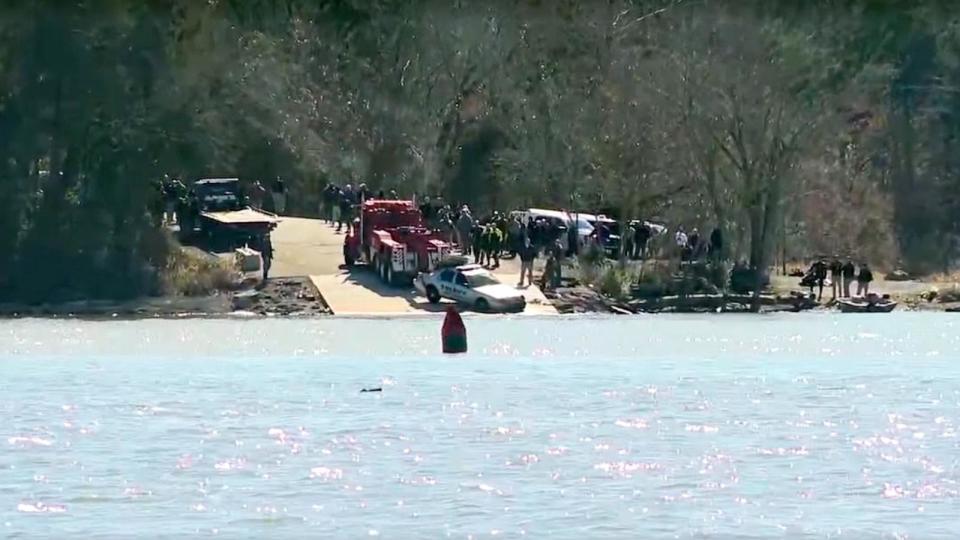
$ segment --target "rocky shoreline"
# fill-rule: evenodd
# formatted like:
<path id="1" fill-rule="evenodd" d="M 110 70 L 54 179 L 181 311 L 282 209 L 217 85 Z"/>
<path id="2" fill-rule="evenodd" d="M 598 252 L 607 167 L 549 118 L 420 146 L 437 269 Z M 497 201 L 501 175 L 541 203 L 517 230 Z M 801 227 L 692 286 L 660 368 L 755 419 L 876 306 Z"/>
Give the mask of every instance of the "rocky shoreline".
<path id="1" fill-rule="evenodd" d="M 643 313 L 686 313 L 709 312 L 717 313 L 748 312 L 753 298 L 748 295 L 724 294 L 699 294 L 667 296 L 618 300 L 603 295 L 591 288 L 579 285 L 575 285 L 544 292 L 561 314 L 578 313 L 609 313 L 625 315 Z M 761 295 L 761 302 L 764 312 L 795 312 L 815 309 L 821 307 L 816 301 L 801 293 L 787 295 Z"/>
<path id="2" fill-rule="evenodd" d="M 34 305 L 0 304 L 0 318 L 65 318 L 94 319 L 194 318 L 236 316 L 265 317 L 315 317 L 333 314 L 320 293 L 309 279 L 304 277 L 272 278 L 257 288 L 202 297 L 170 297 L 144 298 L 121 302 L 96 300 Z M 573 283 L 543 293 L 560 314 L 610 314 L 629 315 L 643 313 L 740 313 L 749 311 L 750 295 L 720 294 L 699 294 L 618 300 L 603 295 L 593 288 Z M 818 303 L 805 293 L 795 292 L 790 294 L 761 296 L 762 312 L 834 311 L 830 303 Z M 898 311 L 921 311 L 960 312 L 960 302 L 940 302 L 914 298 L 904 298 Z"/>
<path id="3" fill-rule="evenodd" d="M 33 305 L 13 304 L 0 304 L 0 318 L 27 318 L 90 319 L 94 320 L 113 319 L 180 318 L 222 317 L 233 315 L 299 317 L 331 315 L 330 310 L 317 290 L 307 278 L 294 277 L 269 280 L 259 288 L 230 293 L 226 292 L 209 296 L 157 297 L 140 298 L 126 301 L 88 300 Z"/>
<path id="4" fill-rule="evenodd" d="M 235 312 L 256 314 L 262 316 L 314 316 L 331 315 L 332 312 L 317 289 L 308 278 L 300 277 L 270 279 L 260 288 L 235 293 L 232 298 L 232 304 Z"/>

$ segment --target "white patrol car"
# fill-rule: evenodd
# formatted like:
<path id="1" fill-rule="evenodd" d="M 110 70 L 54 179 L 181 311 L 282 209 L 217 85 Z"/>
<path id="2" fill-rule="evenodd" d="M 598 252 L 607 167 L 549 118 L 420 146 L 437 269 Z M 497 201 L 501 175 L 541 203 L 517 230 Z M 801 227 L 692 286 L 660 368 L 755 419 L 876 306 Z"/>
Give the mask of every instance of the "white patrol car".
<path id="1" fill-rule="evenodd" d="M 489 271 L 478 265 L 472 264 L 463 266 L 440 268 L 430 273 L 421 273 L 415 281 L 415 288 L 432 303 L 439 303 L 443 297 L 468 305 L 481 312 L 516 312 L 525 310 L 526 304 L 524 296 L 515 288 L 499 282 Z"/>

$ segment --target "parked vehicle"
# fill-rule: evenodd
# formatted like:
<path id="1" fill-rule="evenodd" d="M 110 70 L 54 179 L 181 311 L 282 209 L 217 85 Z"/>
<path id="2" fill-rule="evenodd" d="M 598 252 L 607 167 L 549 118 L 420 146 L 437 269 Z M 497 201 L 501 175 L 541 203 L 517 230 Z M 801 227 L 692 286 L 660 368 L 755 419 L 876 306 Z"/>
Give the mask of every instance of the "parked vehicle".
<path id="1" fill-rule="evenodd" d="M 535 221 L 539 219 L 567 230 L 575 226 L 577 230 L 578 244 L 581 246 L 586 245 L 594 231 L 594 227 L 590 224 L 586 218 L 580 215 L 560 210 L 551 210 L 535 208 L 511 212 L 511 217 L 518 215 L 523 223 L 527 223 L 531 220 Z M 569 238 L 565 235 L 560 240 L 563 248 L 568 249 Z"/>
<path id="2" fill-rule="evenodd" d="M 246 207 L 238 178 L 211 178 L 198 180 L 193 185 L 193 193 L 198 203 L 198 207 L 201 212 L 212 212 L 235 211 L 240 210 Z"/>
<path id="3" fill-rule="evenodd" d="M 412 200 L 367 200 L 362 203 L 359 217 L 355 221 L 352 231 L 346 236 L 343 249 L 344 263 L 348 267 L 358 263 L 366 264 L 376 271 L 383 282 L 393 285 L 409 284 L 419 272 L 430 272 L 437 268 L 439 262 L 451 252 L 451 245 L 442 239 L 442 235 L 428 228 L 419 209 Z"/>
<path id="4" fill-rule="evenodd" d="M 491 273 L 479 265 L 464 265 L 460 266 L 440 268 L 432 272 L 420 274 L 415 281 L 415 288 L 432 303 L 439 303 L 443 297 L 471 306 L 479 312 L 517 312 L 525 310 L 526 302 L 522 293 L 513 287 L 502 283 Z"/>
<path id="5" fill-rule="evenodd" d="M 620 224 L 615 220 L 602 215 L 579 213 L 578 216 L 591 226 L 594 231 L 590 238 L 594 241 L 596 236 L 602 229 L 606 229 L 605 239 L 603 247 L 608 257 L 618 258 L 622 241 L 622 236 Z"/>
<path id="6" fill-rule="evenodd" d="M 186 205 L 179 210 L 179 235 L 182 241 L 191 241 L 200 238 L 206 247 L 212 251 L 227 252 L 242 246 L 251 238 L 266 235 L 276 227 L 280 220 L 276 216 L 248 207 L 242 194 L 238 178 L 211 178 L 198 180 L 191 187 Z"/>

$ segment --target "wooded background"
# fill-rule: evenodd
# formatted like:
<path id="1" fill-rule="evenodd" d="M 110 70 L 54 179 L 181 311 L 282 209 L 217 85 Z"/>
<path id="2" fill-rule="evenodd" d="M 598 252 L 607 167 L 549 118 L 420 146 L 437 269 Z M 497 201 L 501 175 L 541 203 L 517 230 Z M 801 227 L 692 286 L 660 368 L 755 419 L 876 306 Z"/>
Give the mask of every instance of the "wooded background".
<path id="1" fill-rule="evenodd" d="M 485 2 L 388 0 L 101 0 L 4 2 L 0 16 L 0 300 L 35 301 L 76 297 L 124 297 L 151 292 L 166 256 L 166 243 L 150 214 L 156 208 L 155 184 L 164 174 L 189 180 L 211 175 L 287 181 L 294 212 L 315 214 L 319 191 L 327 181 L 443 196 L 484 211 L 533 205 L 575 209 L 611 208 L 622 219 L 655 218 L 676 226 L 724 229 L 733 256 L 765 268 L 781 257 L 845 256 L 918 272 L 945 271 L 957 254 L 960 229 L 960 8 L 949 2 L 833 1 L 490 0 Z"/>

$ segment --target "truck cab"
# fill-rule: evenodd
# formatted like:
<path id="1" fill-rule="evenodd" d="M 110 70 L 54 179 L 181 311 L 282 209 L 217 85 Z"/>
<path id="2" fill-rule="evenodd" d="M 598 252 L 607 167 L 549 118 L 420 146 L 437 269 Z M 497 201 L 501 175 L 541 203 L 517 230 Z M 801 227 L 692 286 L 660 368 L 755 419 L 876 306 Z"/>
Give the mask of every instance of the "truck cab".
<path id="1" fill-rule="evenodd" d="M 243 209 L 245 206 L 239 180 L 238 178 L 211 178 L 196 181 L 193 185 L 193 191 L 197 206 L 201 212 L 211 212 L 234 211 Z"/>

